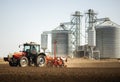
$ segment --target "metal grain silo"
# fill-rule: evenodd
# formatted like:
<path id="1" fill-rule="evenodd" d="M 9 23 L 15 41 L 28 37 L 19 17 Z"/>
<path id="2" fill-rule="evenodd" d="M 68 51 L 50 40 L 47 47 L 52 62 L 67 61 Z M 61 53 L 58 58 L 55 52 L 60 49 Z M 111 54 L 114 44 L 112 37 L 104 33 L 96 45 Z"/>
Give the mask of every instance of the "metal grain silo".
<path id="1" fill-rule="evenodd" d="M 101 55 L 101 58 L 120 58 L 120 26 L 115 24 L 116 25 L 112 25 L 110 24 L 106 25 L 102 24 L 104 25 L 100 25 L 96 27 L 96 43 L 97 47 L 100 51 Z"/>
<path id="2" fill-rule="evenodd" d="M 52 30 L 52 54 L 54 54 L 54 42 L 56 41 L 57 42 L 56 45 L 56 55 L 59 56 L 67 56 L 68 54 L 68 30 Z"/>

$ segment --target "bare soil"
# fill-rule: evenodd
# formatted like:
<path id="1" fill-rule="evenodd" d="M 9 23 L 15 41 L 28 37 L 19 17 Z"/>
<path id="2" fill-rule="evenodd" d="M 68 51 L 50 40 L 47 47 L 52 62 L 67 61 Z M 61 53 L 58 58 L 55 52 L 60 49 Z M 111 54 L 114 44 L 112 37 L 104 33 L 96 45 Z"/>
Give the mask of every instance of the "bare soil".
<path id="1" fill-rule="evenodd" d="M 120 62 L 115 60 L 100 61 L 92 60 L 94 61 L 89 60 L 75 59 L 69 59 L 68 61 L 70 62 L 66 63 L 69 66 L 66 68 L 53 68 L 41 67 L 43 68 L 37 67 L 24 67 L 26 68 L 18 67 L 11 67 L 7 64 L 9 63 L 1 63 L 0 66 L 0 82 L 120 82 Z"/>

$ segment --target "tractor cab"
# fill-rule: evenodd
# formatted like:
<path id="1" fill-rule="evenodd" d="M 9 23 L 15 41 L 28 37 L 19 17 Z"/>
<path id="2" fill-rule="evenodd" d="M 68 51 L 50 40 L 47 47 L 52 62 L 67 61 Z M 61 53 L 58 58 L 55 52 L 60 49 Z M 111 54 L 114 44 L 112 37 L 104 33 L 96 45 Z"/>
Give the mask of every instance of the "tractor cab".
<path id="1" fill-rule="evenodd" d="M 34 54 L 35 55 L 36 53 L 36 56 L 39 52 L 40 54 L 40 45 L 38 44 L 33 43 L 35 42 L 29 42 L 31 43 L 27 43 L 23 44 L 23 52 L 26 52 L 28 54 Z"/>

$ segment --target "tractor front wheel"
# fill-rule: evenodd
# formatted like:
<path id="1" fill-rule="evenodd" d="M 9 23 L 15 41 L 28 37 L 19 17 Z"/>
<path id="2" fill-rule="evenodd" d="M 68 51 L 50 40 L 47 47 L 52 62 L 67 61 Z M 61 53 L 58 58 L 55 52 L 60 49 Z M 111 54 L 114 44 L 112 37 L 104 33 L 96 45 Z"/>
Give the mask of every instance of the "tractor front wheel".
<path id="1" fill-rule="evenodd" d="M 16 63 L 14 63 L 10 61 L 9 64 L 11 67 L 17 67 L 18 64 Z"/>
<path id="2" fill-rule="evenodd" d="M 24 56 L 20 58 L 19 66 L 21 67 L 25 67 L 28 66 L 28 58 Z"/>

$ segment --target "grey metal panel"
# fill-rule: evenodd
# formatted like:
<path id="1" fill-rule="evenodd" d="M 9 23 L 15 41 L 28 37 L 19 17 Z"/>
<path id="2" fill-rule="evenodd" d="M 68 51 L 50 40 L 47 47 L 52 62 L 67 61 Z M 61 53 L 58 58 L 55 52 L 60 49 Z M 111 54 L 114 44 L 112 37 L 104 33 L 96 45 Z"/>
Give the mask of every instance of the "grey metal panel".
<path id="1" fill-rule="evenodd" d="M 101 58 L 120 58 L 120 28 L 119 27 L 111 26 L 107 25 L 109 26 L 97 26 L 96 31 L 96 44 L 99 49 L 101 54 Z"/>
<path id="2" fill-rule="evenodd" d="M 66 30 L 53 30 L 52 33 L 52 52 L 54 55 L 54 42 L 57 41 L 56 48 L 56 55 L 59 56 L 67 56 L 68 54 L 68 31 Z"/>
<path id="3" fill-rule="evenodd" d="M 48 37 L 48 35 L 46 34 L 41 34 L 41 48 L 43 49 L 47 49 Z"/>
<path id="4" fill-rule="evenodd" d="M 89 30 L 88 33 L 88 45 L 91 46 L 96 46 L 96 34 L 95 30 Z"/>

